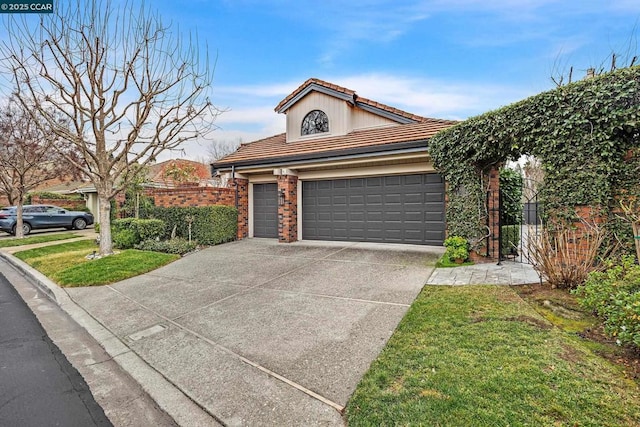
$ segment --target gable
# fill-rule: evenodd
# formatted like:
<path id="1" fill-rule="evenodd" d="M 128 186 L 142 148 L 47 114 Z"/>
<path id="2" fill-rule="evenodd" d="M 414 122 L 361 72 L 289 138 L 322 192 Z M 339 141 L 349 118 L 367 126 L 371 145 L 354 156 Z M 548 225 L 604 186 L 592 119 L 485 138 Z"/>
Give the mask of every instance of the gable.
<path id="1" fill-rule="evenodd" d="M 320 92 L 312 91 L 299 100 L 287 110 L 287 116 L 286 133 L 288 142 L 299 141 L 306 139 L 318 138 L 332 136 L 345 135 L 355 130 L 375 127 L 396 125 L 397 123 L 389 119 L 358 108 L 343 100 Z M 303 120 L 310 111 L 320 110 L 327 116 L 329 123 L 329 131 L 325 133 L 319 133 L 311 135 L 302 135 L 301 129 Z"/>
<path id="2" fill-rule="evenodd" d="M 291 142 L 309 139 L 345 135 L 354 131 L 402 124 L 421 123 L 428 119 L 368 99 L 359 97 L 353 90 L 313 78 L 308 80 L 285 98 L 276 106 L 275 112 L 287 114 L 286 141 Z M 316 110 L 321 111 L 327 118 L 329 123 L 327 132 L 305 134 L 302 130 L 302 125 L 305 118 L 309 113 Z"/>

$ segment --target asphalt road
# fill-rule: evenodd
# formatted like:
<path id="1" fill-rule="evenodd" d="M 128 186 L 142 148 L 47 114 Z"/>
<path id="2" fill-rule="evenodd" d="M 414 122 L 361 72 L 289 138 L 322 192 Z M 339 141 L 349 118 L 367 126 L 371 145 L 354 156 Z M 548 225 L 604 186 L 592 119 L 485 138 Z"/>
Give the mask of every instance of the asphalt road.
<path id="1" fill-rule="evenodd" d="M 102 409 L 95 401 L 85 381 L 50 339 L 34 315 L 4 275 L 0 274 L 0 426 L 112 426 Z"/>

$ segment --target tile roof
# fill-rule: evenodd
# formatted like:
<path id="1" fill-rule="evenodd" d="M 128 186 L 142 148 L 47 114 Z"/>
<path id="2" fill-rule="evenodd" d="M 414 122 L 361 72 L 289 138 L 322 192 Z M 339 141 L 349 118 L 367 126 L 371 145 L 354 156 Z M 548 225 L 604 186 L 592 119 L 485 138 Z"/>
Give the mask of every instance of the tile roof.
<path id="1" fill-rule="evenodd" d="M 206 180 L 211 177 L 209 167 L 203 163 L 185 159 L 172 159 L 158 163 L 153 164 L 148 167 L 147 177 L 148 183 L 155 184 L 162 186 L 175 186 L 176 182 L 171 177 L 167 175 L 167 171 L 175 167 L 183 169 L 187 168 L 191 169 L 192 174 L 191 178 L 200 181 Z"/>
<path id="2" fill-rule="evenodd" d="M 237 151 L 214 163 L 214 167 L 218 168 L 238 163 L 258 165 L 274 161 L 284 160 L 290 158 L 302 159 L 306 156 L 316 156 L 323 153 L 334 155 L 339 155 L 341 151 L 365 148 L 379 148 L 384 149 L 394 144 L 409 142 L 425 141 L 441 130 L 445 129 L 457 123 L 456 121 L 433 119 L 426 119 L 424 122 L 353 131 L 347 135 L 313 138 L 287 143 L 285 133 L 241 145 Z"/>
<path id="3" fill-rule="evenodd" d="M 280 112 L 285 105 L 303 91 L 310 85 L 318 85 L 331 90 L 347 95 L 353 99 L 353 103 L 357 105 L 364 105 L 379 109 L 405 118 L 415 122 L 421 122 L 423 123 L 434 119 L 431 119 L 413 114 L 372 100 L 358 96 L 355 91 L 344 87 L 340 86 L 315 78 L 310 78 L 281 101 L 275 108 L 275 112 Z"/>

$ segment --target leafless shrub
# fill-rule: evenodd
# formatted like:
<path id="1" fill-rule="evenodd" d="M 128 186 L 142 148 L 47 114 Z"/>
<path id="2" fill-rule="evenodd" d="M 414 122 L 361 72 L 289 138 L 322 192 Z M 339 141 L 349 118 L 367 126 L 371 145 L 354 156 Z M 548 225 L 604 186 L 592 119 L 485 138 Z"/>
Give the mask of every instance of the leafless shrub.
<path id="1" fill-rule="evenodd" d="M 603 256 L 610 252 L 610 248 L 603 251 L 602 246 L 606 240 L 606 231 L 596 222 L 583 219 L 573 224 L 556 224 L 552 227 L 541 227 L 540 232 L 537 236 L 531 236 L 527 242 L 527 250 L 534 267 L 543 279 L 555 288 L 573 288 L 584 282 L 590 272 L 600 269 Z"/>

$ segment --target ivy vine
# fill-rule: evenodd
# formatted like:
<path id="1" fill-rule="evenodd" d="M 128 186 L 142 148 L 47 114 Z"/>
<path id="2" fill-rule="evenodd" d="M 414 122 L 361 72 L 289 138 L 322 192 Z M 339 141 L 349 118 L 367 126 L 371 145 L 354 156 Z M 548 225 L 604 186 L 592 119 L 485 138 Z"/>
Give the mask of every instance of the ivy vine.
<path id="1" fill-rule="evenodd" d="M 545 180 L 540 190 L 540 199 L 548 213 L 571 216 L 575 205 L 586 205 L 598 207 L 605 213 L 614 208 L 616 197 L 640 197 L 640 66 L 618 70 L 547 91 L 510 105 L 467 120 L 434 136 L 429 142 L 429 150 L 435 166 L 444 176 L 448 183 L 447 221 L 450 234 L 464 235 L 478 249 L 487 235 L 485 206 L 487 174 L 493 166 L 500 166 L 508 160 L 516 160 L 522 155 L 533 155 L 541 161 L 545 174 Z"/>

